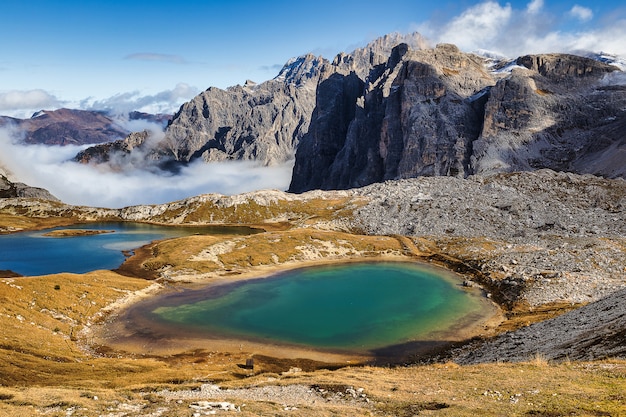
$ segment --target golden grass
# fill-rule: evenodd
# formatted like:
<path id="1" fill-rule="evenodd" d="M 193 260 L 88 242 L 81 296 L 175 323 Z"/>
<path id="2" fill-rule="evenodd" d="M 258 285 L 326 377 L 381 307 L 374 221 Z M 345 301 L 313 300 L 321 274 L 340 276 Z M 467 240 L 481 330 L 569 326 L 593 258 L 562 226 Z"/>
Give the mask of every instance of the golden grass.
<path id="1" fill-rule="evenodd" d="M 230 399 L 238 406 L 246 404 L 237 415 L 394 416 L 432 415 L 445 416 L 626 416 L 626 361 L 552 363 L 539 356 L 527 363 L 515 364 L 500 363 L 465 366 L 446 364 L 387 367 L 362 366 L 328 370 L 311 361 L 256 356 L 253 372 L 240 367 L 251 355 L 247 352 L 190 351 L 177 355 L 134 355 L 100 349 L 98 355 L 88 351 L 89 333 L 81 332 L 87 325 L 107 318 L 99 314 L 107 306 L 119 299 L 149 286 L 151 281 L 125 277 L 110 271 L 96 271 L 85 275 L 59 274 L 40 277 L 0 279 L 0 416 L 29 416 L 42 414 L 52 416 L 151 415 L 190 416 L 193 397 L 170 402 L 158 394 L 161 389 L 177 390 L 198 389 L 202 383 L 218 384 L 224 388 L 298 384 L 322 386 L 331 393 L 349 387 L 362 388 L 367 400 L 331 402 L 321 399 L 315 404 L 296 404 L 297 410 L 286 412 L 283 400 Z M 167 267 L 174 273 L 195 273 L 236 272 L 264 266 L 298 264 L 307 259 L 340 259 L 351 256 L 357 257 L 378 256 L 383 253 L 395 256 L 429 256 L 441 252 L 441 245 L 425 238 L 409 240 L 401 237 L 363 236 L 302 228 L 247 236 L 192 236 L 155 243 L 140 262 L 147 271 Z M 555 305 L 532 311 L 521 309 L 510 312 L 509 321 L 514 328 L 561 312 L 567 307 Z M 488 250 L 498 250 L 498 242 L 480 241 L 451 241 L 446 252 L 456 256 L 474 244 Z M 11 218 L 0 215 L 0 226 L 47 227 L 46 221 L 15 216 Z M 312 216 L 332 220 L 334 215 L 320 206 L 299 218 L 303 224 Z M 250 207 L 249 218 L 259 219 Z M 295 367 L 302 368 L 302 372 L 286 372 Z M 210 250 L 226 244 L 225 250 Z"/>
<path id="2" fill-rule="evenodd" d="M 405 247 L 397 238 L 382 236 L 363 236 L 340 232 L 322 231 L 311 229 L 293 229 L 288 231 L 276 231 L 246 236 L 190 236 L 159 242 L 152 247 L 151 256 L 141 262 L 144 269 L 150 271 L 167 267 L 169 275 L 186 274 L 205 274 L 219 271 L 231 273 L 248 269 L 252 267 L 282 265 L 316 260 L 327 261 L 340 259 L 378 257 L 383 254 L 402 256 L 407 254 Z"/>
<path id="3" fill-rule="evenodd" d="M 256 357 L 254 371 L 244 371 L 240 366 L 250 356 L 245 352 L 228 354 L 221 352 L 195 351 L 173 356 L 152 357 L 130 356 L 116 351 L 104 356 L 88 354 L 80 348 L 85 340 L 77 333 L 88 321 L 98 321 L 97 313 L 107 305 L 133 291 L 146 288 L 150 282 L 123 277 L 109 271 L 98 271 L 84 275 L 62 274 L 30 278 L 5 279 L 0 282 L 0 325 L 3 331 L 0 346 L 0 415 L 25 416 L 40 414 L 64 416 L 74 409 L 79 415 L 94 416 L 124 411 L 132 415 L 148 415 L 160 411 L 172 416 L 190 415 L 193 398 L 166 402 L 157 392 L 162 389 L 176 390 L 197 388 L 203 383 L 217 383 L 224 388 L 301 384 L 322 386 L 339 391 L 348 386 L 363 388 L 369 403 L 349 401 L 298 406 L 297 415 L 347 416 L 360 415 L 393 416 L 434 414 L 444 416 L 483 415 L 487 416 L 622 415 L 626 412 L 626 361 L 614 361 L 591 363 L 570 362 L 555 364 L 538 357 L 528 363 L 461 366 L 454 364 L 420 365 L 405 367 L 350 367 L 334 370 L 315 370 L 320 365 L 305 361 Z M 281 402 L 232 399 L 238 405 L 246 404 L 240 415 L 282 415 L 285 411 Z M 286 372 L 295 366 L 301 367 L 302 372 Z M 299 231 L 305 237 L 308 231 Z"/>
<path id="4" fill-rule="evenodd" d="M 0 233 L 5 233 L 14 231 L 27 230 L 40 229 L 52 227 L 69 225 L 75 223 L 75 219 L 58 217 L 50 218 L 47 217 L 43 218 L 25 216 L 12 214 L 0 213 Z"/>
<path id="5" fill-rule="evenodd" d="M 183 223 L 212 223 L 235 224 L 258 224 L 279 223 L 287 221 L 296 222 L 300 224 L 309 224 L 315 221 L 329 221 L 339 218 L 349 216 L 356 207 L 365 202 L 348 198 L 326 199 L 317 198 L 304 201 L 299 201 L 280 200 L 263 206 L 253 200 L 249 200 L 228 207 L 212 202 L 193 203 L 186 206 L 168 210 L 152 220 L 166 222 L 184 215 Z"/>

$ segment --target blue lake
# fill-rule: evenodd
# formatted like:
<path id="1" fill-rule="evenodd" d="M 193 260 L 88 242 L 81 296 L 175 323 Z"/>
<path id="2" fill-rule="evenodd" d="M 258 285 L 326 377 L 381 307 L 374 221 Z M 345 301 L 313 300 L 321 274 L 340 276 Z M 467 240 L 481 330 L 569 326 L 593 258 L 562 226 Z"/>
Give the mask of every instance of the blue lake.
<path id="1" fill-rule="evenodd" d="M 283 273 L 273 277 L 246 281 L 234 284 L 180 292 L 161 296 L 134 307 L 126 319 L 138 318 L 137 324 L 146 335 L 153 331 L 161 337 L 181 339 L 189 336 L 280 343 L 336 350 L 367 351 L 383 347 L 417 341 L 442 340 L 461 327 L 485 315 L 488 303 L 477 293 L 470 293 L 461 287 L 458 280 L 445 272 L 411 263 L 396 263 L 386 262 L 345 264 L 300 269 Z"/>
<path id="2" fill-rule="evenodd" d="M 34 276 L 65 272 L 82 273 L 102 269 L 114 269 L 120 266 L 125 260 L 124 252 L 138 248 L 155 240 L 185 236 L 195 234 L 246 234 L 255 233 L 254 229 L 243 227 L 204 226 L 200 227 L 174 227 L 122 222 L 103 222 L 66 226 L 43 230 L 0 235 L 0 270 L 9 270 L 25 276 Z M 43 236 L 49 231 L 70 229 L 112 231 L 108 233 L 81 236 L 57 237 Z"/>

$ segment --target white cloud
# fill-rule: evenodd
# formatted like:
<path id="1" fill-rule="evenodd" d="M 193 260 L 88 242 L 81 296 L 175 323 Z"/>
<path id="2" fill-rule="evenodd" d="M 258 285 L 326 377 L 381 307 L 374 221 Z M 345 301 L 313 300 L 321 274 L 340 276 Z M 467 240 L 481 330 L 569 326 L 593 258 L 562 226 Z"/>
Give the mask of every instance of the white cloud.
<path id="1" fill-rule="evenodd" d="M 462 50 L 471 51 L 480 49 L 495 52 L 512 58 L 526 54 L 539 53 L 589 51 L 598 52 L 603 51 L 626 57 L 626 20 L 607 21 L 601 26 L 592 29 L 572 27 L 565 29 L 559 25 L 563 23 L 563 19 L 553 15 L 544 10 L 544 0 L 532 0 L 522 9 L 515 9 L 508 3 L 503 6 L 494 1 L 485 1 L 467 9 L 459 15 L 446 22 L 435 25 L 429 22 L 415 25 L 414 29 L 418 30 L 434 44 L 443 42 L 457 44 Z M 575 5 L 569 13 L 580 21 L 593 19 L 593 12 L 589 9 Z"/>
<path id="2" fill-rule="evenodd" d="M 199 93 L 199 89 L 184 83 L 178 83 L 172 90 L 165 90 L 152 95 L 142 95 L 139 91 L 135 91 L 118 94 L 105 99 L 99 100 L 85 99 L 80 104 L 81 108 L 89 110 L 103 110 L 115 114 L 126 114 L 132 111 L 141 111 L 155 114 L 160 113 L 170 114 L 175 112 L 183 103 L 189 100 Z"/>
<path id="3" fill-rule="evenodd" d="M 512 9 L 509 3 L 503 7 L 496 2 L 488 1 L 471 7 L 442 27 L 435 28 L 428 24 L 421 28 L 420 32 L 425 33 L 427 37 L 434 38 L 439 42 L 453 43 L 462 49 L 476 49 L 478 44 L 485 43 L 497 36 L 501 32 L 511 17 Z"/>
<path id="4" fill-rule="evenodd" d="M 13 180 L 44 188 L 66 203 L 102 207 L 122 207 L 131 205 L 163 203 L 205 193 L 217 193 L 229 195 L 262 189 L 287 189 L 291 177 L 292 163 L 274 167 L 264 167 L 252 162 L 232 162 L 205 164 L 201 160 L 182 168 L 179 173 L 175 174 L 154 169 L 148 170 L 139 163 L 137 168 L 131 163 L 126 165 L 124 170 L 114 172 L 104 167 L 85 165 L 70 161 L 83 147 L 72 146 L 18 145 L 11 140 L 11 131 L 0 129 L 0 165 L 10 172 Z"/>
<path id="5" fill-rule="evenodd" d="M 591 9 L 578 5 L 574 5 L 570 11 L 569 12 L 570 16 L 571 16 L 581 21 L 588 21 L 592 19 L 593 17 L 593 12 Z"/>
<path id="6" fill-rule="evenodd" d="M 7 112 L 5 111 L 11 112 L 23 110 L 30 110 L 34 109 L 39 110 L 59 106 L 61 102 L 53 95 L 41 89 L 36 89 L 24 91 L 16 90 L 0 92 L 0 111 Z"/>
<path id="7" fill-rule="evenodd" d="M 533 0 L 527 5 L 527 9 L 526 9 L 528 13 L 533 14 L 539 13 L 542 9 L 544 5 L 544 1 L 542 0 Z"/>

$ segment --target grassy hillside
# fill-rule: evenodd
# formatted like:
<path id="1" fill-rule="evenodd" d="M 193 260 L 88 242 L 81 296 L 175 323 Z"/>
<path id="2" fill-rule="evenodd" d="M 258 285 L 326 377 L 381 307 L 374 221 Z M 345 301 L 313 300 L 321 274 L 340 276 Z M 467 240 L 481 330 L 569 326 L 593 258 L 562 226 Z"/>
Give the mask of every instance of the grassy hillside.
<path id="1" fill-rule="evenodd" d="M 85 349 L 89 336 L 80 332 L 84 326 L 104 319 L 103 309 L 115 301 L 150 286 L 148 281 L 124 277 L 106 270 L 82 275 L 62 274 L 31 278 L 5 279 L 0 283 L 0 325 L 3 330 L 0 348 L 0 415 L 25 416 L 42 414 L 54 416 L 77 415 L 150 415 L 187 416 L 192 414 L 192 405 L 206 399 L 201 388 L 203 384 L 217 384 L 223 389 L 230 388 L 219 401 L 230 401 L 242 410 L 241 415 L 306 415 L 335 416 L 371 415 L 390 416 L 434 415 L 449 416 L 473 415 L 564 416 L 619 416 L 626 412 L 626 361 L 550 364 L 538 357 L 530 363 L 514 364 L 501 363 L 462 367 L 451 363 L 389 367 L 358 366 L 327 370 L 321 364 L 303 360 L 284 360 L 254 355 L 255 367 L 251 371 L 241 367 L 249 356 L 248 352 L 221 353 L 208 350 L 198 350 L 170 356 L 151 357 L 113 352 L 95 354 Z M 299 385 L 313 391 L 317 402 L 297 394 Z M 266 387 L 263 396 L 257 387 Z"/>

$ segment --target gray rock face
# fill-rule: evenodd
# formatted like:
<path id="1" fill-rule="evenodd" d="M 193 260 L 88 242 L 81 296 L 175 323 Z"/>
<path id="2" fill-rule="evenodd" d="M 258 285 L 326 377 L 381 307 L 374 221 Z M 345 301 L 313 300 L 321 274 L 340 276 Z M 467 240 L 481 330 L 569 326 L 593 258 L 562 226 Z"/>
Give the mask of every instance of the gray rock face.
<path id="1" fill-rule="evenodd" d="M 626 166 L 623 162 L 626 152 L 626 87 L 606 80 L 618 68 L 587 58 L 560 54 L 520 57 L 510 74 L 489 71 L 486 59 L 461 52 L 453 45 L 440 45 L 430 50 L 412 51 L 405 45 L 396 47 L 386 63 L 373 67 L 366 78 L 356 75 L 365 83 L 362 92 L 347 97 L 335 87 L 337 83 L 320 82 L 311 125 L 297 152 L 290 192 L 301 192 L 312 189 L 344 189 L 392 179 L 442 175 L 464 177 L 478 173 L 509 172 L 545 168 L 613 177 L 625 177 Z M 343 106 L 338 112 L 333 91 L 342 98 Z M 353 111 L 346 110 L 352 100 Z M 354 116 L 346 121 L 346 115 Z"/>
<path id="2" fill-rule="evenodd" d="M 290 191 L 299 192 L 317 188 L 328 189 L 354 187 L 395 178 L 407 178 L 425 175 L 468 176 L 472 141 L 479 135 L 482 117 L 481 98 L 473 98 L 475 94 L 494 84 L 495 80 L 485 69 L 484 60 L 476 56 L 464 54 L 452 45 L 441 45 L 431 50 L 411 51 L 406 43 L 394 48 L 388 62 L 372 69 L 362 91 L 353 93 L 346 105 L 353 107 L 353 119 L 345 119 L 346 111 L 336 116 L 336 125 L 345 125 L 345 129 L 333 129 L 331 134 L 321 134 L 317 124 L 333 125 L 334 99 L 325 82 L 319 84 L 316 111 L 313 116 L 310 130 L 303 140 L 297 154 Z M 309 151 L 318 148 L 338 148 L 334 154 L 321 157 Z M 317 178 L 308 178 L 306 172 L 318 172 Z"/>
<path id="3" fill-rule="evenodd" d="M 11 181 L 4 175 L 0 171 L 0 198 L 18 198 L 22 197 L 27 198 L 33 198 L 45 200 L 60 201 L 48 191 L 41 188 L 29 186 L 23 183 L 15 183 Z"/>
<path id="4" fill-rule="evenodd" d="M 200 158 L 208 162 L 231 159 L 248 160 L 256 160 L 268 165 L 279 163 L 292 159 L 299 140 L 308 129 L 309 122 L 315 101 L 315 90 L 324 58 L 307 55 L 293 60 L 287 63 L 276 78 L 258 85 L 249 81 L 243 86 L 237 86 L 224 90 L 216 88 L 210 88 L 182 106 L 166 130 L 162 148 L 179 161 L 189 161 Z"/>
<path id="5" fill-rule="evenodd" d="M 484 343 L 467 346 L 454 354 L 454 361 L 464 364 L 470 364 L 503 361 L 512 362 L 529 361 L 538 356 L 546 360 L 596 360 L 606 358 L 626 358 L 626 305 L 624 301 L 626 294 L 625 288 L 603 299 L 553 319 L 538 323 L 511 333 L 504 334 Z"/>
<path id="6" fill-rule="evenodd" d="M 485 108 L 484 124 L 481 135 L 473 144 L 472 173 L 505 172 L 543 168 L 582 173 L 591 173 L 609 177 L 624 177 L 626 173 L 626 164 L 617 162 L 617 157 L 623 161 L 626 156 L 626 137 L 624 129 L 626 125 L 626 87 L 603 85 L 602 79 L 617 68 L 590 59 L 569 55 L 558 55 L 523 56 L 516 61 L 520 68 L 514 69 L 509 77 L 501 80 L 493 87 Z"/>
<path id="7" fill-rule="evenodd" d="M 404 35 L 397 33 L 388 34 L 374 40 L 362 48 L 358 48 L 348 54 L 344 53 L 339 53 L 332 62 L 333 72 L 339 72 L 345 74 L 355 73 L 360 79 L 364 80 L 369 76 L 372 69 L 378 66 L 386 64 L 394 47 L 404 43 L 414 50 L 420 50 L 429 48 L 427 41 L 419 33 L 415 32 Z"/>
<path id="8" fill-rule="evenodd" d="M 159 150 L 162 158 L 173 156 L 176 160 L 186 162 L 200 158 L 207 162 L 235 159 L 240 160 L 255 160 L 267 165 L 278 164 L 292 159 L 301 139 L 308 130 L 313 110 L 318 83 L 337 73 L 349 75 L 352 71 L 364 79 L 372 68 L 386 62 L 393 47 L 404 41 L 414 48 L 426 47 L 426 41 L 417 32 L 409 35 L 389 34 L 349 54 L 339 54 L 332 64 L 324 59 L 310 54 L 289 60 L 275 79 L 259 84 L 249 81 L 242 86 L 237 86 L 226 89 L 210 88 L 182 106 L 169 125 Z"/>

